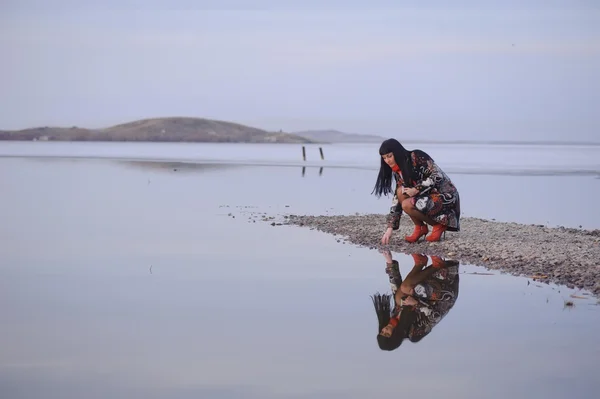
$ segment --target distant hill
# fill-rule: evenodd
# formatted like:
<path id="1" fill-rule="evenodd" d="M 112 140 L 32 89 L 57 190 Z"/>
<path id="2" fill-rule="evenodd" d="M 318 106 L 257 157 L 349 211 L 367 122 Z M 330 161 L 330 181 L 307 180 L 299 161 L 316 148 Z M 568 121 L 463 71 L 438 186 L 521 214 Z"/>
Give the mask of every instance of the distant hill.
<path id="1" fill-rule="evenodd" d="M 379 143 L 386 139 L 386 138 L 378 136 L 362 134 L 346 133 L 335 130 L 310 130 L 306 131 L 293 132 L 294 134 L 313 141 L 333 143 Z"/>
<path id="2" fill-rule="evenodd" d="M 229 122 L 199 118 L 181 117 L 146 119 L 118 125 L 102 129 L 91 129 L 76 127 L 38 127 L 15 131 L 0 131 L 0 140 L 12 140 L 75 141 L 133 141 L 156 142 L 226 142 L 249 143 L 312 143 L 312 140 L 297 135 L 280 132 L 271 132 L 256 128 Z"/>

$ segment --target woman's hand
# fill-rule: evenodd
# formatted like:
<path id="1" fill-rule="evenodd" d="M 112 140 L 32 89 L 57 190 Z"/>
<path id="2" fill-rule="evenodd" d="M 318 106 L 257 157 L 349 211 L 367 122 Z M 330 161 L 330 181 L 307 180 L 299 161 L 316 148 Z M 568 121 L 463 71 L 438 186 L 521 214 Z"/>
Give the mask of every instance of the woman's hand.
<path id="1" fill-rule="evenodd" d="M 380 251 L 383 255 L 386 260 L 386 263 L 389 264 L 393 263 L 393 258 L 390 250 L 388 249 L 381 249 Z"/>
<path id="2" fill-rule="evenodd" d="M 419 190 L 415 188 L 403 188 L 402 191 L 402 193 L 410 197 L 412 197 L 418 194 Z"/>
<path id="3" fill-rule="evenodd" d="M 414 306 L 418 304 L 419 303 L 417 300 L 410 296 L 406 297 L 408 298 L 403 299 L 403 305 Z"/>
<path id="4" fill-rule="evenodd" d="M 389 228 L 387 228 L 383 236 L 381 241 L 383 245 L 388 245 L 390 241 L 391 236 L 393 231 L 391 227 Z"/>

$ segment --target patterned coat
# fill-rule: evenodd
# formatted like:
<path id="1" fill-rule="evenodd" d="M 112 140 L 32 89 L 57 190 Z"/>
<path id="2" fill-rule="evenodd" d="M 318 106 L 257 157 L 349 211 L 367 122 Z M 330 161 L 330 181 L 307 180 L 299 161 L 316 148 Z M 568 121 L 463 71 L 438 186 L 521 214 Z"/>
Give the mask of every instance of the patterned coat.
<path id="1" fill-rule="evenodd" d="M 460 200 L 458 191 L 450 179 L 428 154 L 422 151 L 414 151 L 410 153 L 415 178 L 408 181 L 403 178 L 400 172 L 393 172 L 396 184 L 391 210 L 387 217 L 388 226 L 395 230 L 399 229 L 399 222 L 402 212 L 402 207 L 398 200 L 397 191 L 399 187 L 417 188 L 419 193 L 409 199 L 416 209 L 440 224 L 446 225 L 448 231 L 460 231 Z"/>
<path id="2" fill-rule="evenodd" d="M 411 342 L 417 342 L 429 334 L 434 327 L 444 318 L 454 305 L 458 297 L 459 289 L 459 280 L 458 265 L 443 268 L 435 272 L 431 277 L 415 286 L 415 296 L 429 305 L 417 305 L 414 311 L 417 313 L 416 319 L 409 330 L 408 337 Z"/>

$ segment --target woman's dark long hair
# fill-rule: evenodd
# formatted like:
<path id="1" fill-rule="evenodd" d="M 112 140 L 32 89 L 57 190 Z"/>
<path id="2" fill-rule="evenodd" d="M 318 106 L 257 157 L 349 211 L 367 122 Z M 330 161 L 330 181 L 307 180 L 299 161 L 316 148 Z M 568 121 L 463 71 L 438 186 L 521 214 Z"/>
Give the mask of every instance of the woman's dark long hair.
<path id="1" fill-rule="evenodd" d="M 406 183 L 408 183 L 413 179 L 414 175 L 410 153 L 411 152 L 407 150 L 394 138 L 383 141 L 379 149 L 379 153 L 381 156 L 385 154 L 392 153 Z M 380 168 L 376 183 L 372 193 L 374 193 L 378 197 L 392 193 L 392 170 L 382 158 L 381 159 Z"/>
<path id="2" fill-rule="evenodd" d="M 408 333 L 416 317 L 414 310 L 407 308 L 402 309 L 400 315 L 398 322 L 390 337 L 386 337 L 379 334 L 379 333 L 389 322 L 391 317 L 398 314 L 392 314 L 391 301 L 391 295 L 387 294 L 382 294 L 376 293 L 375 295 L 371 296 L 378 320 L 378 331 L 377 340 L 380 350 L 392 351 L 398 348 L 402 343 L 404 339 L 408 337 Z"/>

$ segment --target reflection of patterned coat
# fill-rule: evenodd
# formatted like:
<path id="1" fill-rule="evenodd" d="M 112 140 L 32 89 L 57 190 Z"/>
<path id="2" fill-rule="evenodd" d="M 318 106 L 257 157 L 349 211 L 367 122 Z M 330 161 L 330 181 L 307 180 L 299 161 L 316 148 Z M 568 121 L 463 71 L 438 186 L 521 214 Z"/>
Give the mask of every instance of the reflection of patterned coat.
<path id="1" fill-rule="evenodd" d="M 408 338 L 413 342 L 417 342 L 430 333 L 434 326 L 438 324 L 446 315 L 454 305 L 458 297 L 459 283 L 458 266 L 451 266 L 436 271 L 433 275 L 423 282 L 415 286 L 415 296 L 431 306 L 417 305 L 415 311 L 417 315 L 416 319 L 409 331 Z"/>
<path id="2" fill-rule="evenodd" d="M 422 151 L 413 151 L 411 154 L 412 164 L 416 178 L 406 182 L 400 172 L 393 172 L 396 183 L 396 191 L 400 186 L 417 188 L 420 193 L 410 199 L 414 205 L 420 211 L 435 221 L 447 226 L 448 231 L 460 231 L 460 200 L 458 191 L 450 179 L 434 161 L 429 155 Z M 399 204 L 397 194 L 394 193 L 393 203 L 387 219 L 388 225 L 396 230 L 399 225 L 399 220 L 402 213 L 401 204 Z"/>

